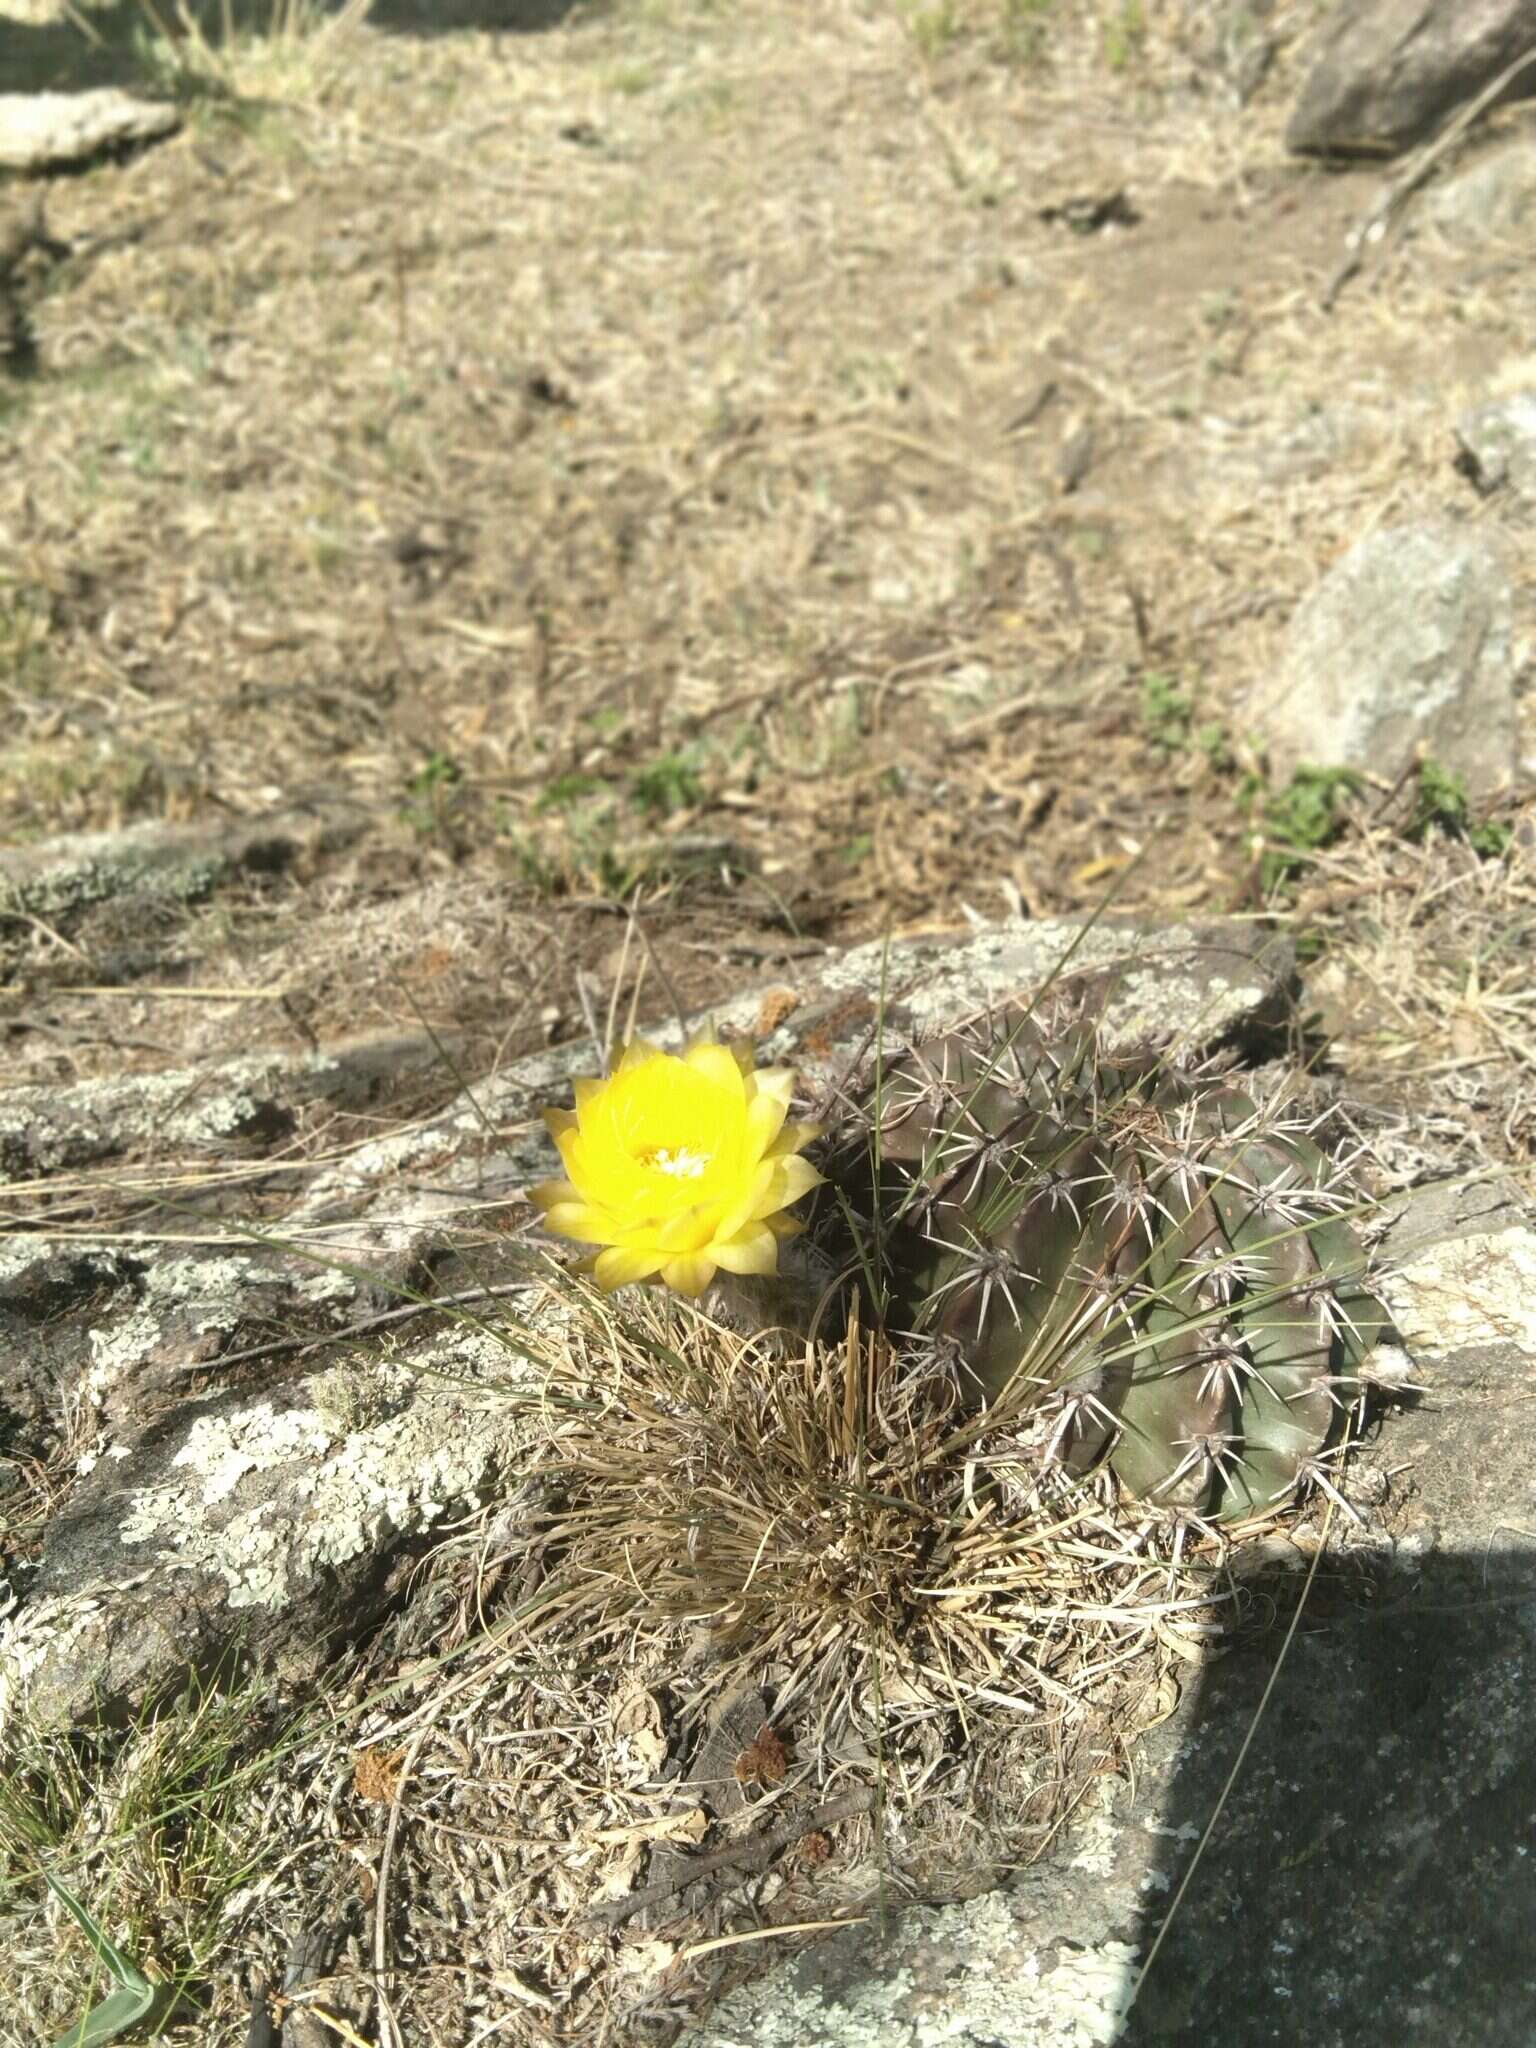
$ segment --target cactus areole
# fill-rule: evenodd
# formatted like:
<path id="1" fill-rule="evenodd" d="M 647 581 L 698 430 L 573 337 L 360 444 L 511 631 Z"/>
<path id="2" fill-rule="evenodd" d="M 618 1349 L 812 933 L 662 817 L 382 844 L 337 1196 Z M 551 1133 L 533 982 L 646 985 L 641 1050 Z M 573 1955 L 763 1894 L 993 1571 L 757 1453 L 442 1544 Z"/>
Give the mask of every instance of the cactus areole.
<path id="1" fill-rule="evenodd" d="M 1304 1480 L 1319 1478 L 1361 1393 L 1360 1365 L 1382 1329 L 1381 1310 L 1365 1286 L 1366 1256 L 1347 1215 L 1366 1205 L 1299 1117 L 1217 1078 L 1179 1073 L 1158 1056 L 1106 1057 L 1091 1023 L 1049 1032 L 1022 1003 L 885 1060 L 861 1113 L 842 1133 L 827 1166 L 856 1242 L 847 1255 L 883 1289 L 886 1326 L 944 1346 L 962 1368 L 973 1398 L 1018 1421 L 1040 1455 L 1080 1472 L 1105 1460 L 1129 1494 L 1216 1521 L 1241 1522 L 1282 1507 Z"/>

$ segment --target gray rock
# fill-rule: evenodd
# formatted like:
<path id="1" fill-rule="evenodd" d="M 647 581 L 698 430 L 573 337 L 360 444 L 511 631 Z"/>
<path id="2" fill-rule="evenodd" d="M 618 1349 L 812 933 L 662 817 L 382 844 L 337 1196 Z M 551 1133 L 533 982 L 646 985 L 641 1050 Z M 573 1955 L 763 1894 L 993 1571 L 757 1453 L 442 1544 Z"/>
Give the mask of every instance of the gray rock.
<path id="1" fill-rule="evenodd" d="M 421 1036 L 379 1036 L 303 1057 L 265 1052 L 196 1069 L 160 1071 L 119 1080 L 97 1080 L 66 1087 L 29 1086 L 0 1092 L 0 1182 L 82 1166 L 134 1152 L 202 1154 L 258 1149 L 290 1135 L 304 1106 L 321 1102 L 355 1110 L 379 1100 L 402 1080 L 441 1068 L 441 1041 Z"/>
<path id="2" fill-rule="evenodd" d="M 45 1460 L 64 1442 L 105 1444 L 122 1431 L 130 1437 L 150 1413 L 184 1397 L 222 1356 L 262 1344 L 280 1330 L 294 1347 L 306 1339 L 320 1340 L 339 1323 L 385 1305 L 387 1296 L 332 1265 L 309 1265 L 254 1244 L 209 1254 L 173 1253 L 151 1244 L 54 1243 L 28 1234 L 0 1243 L 0 1423 L 9 1457 Z"/>
<path id="3" fill-rule="evenodd" d="M 1455 429 L 1460 451 L 1458 465 L 1484 495 L 1506 486 L 1516 498 L 1536 503 L 1536 391 L 1524 391 L 1477 408 L 1459 420 Z"/>
<path id="4" fill-rule="evenodd" d="M 1536 211 L 1536 145 L 1526 136 L 1515 136 L 1489 148 L 1428 190 L 1417 213 L 1417 222 L 1434 227 L 1454 241 L 1470 247 L 1508 239 L 1527 233 Z"/>
<path id="5" fill-rule="evenodd" d="M 1142 1882 L 1156 1875 L 1162 1843 L 1151 1832 L 1127 1830 L 1100 1812 L 1074 1834 L 1073 1849 L 1094 1876 L 1063 1860 L 1036 1867 L 1013 1888 L 942 1907 L 916 1907 L 894 1914 L 883 1930 L 864 1926 L 836 1935 L 777 1972 L 722 2001 L 703 2025 L 682 2035 L 678 2048 L 953 2048 L 1097 2048 L 1116 2041 L 1133 1991 L 1139 1958 L 1133 1941 Z"/>
<path id="6" fill-rule="evenodd" d="M 1515 772 L 1518 738 L 1510 581 L 1484 541 L 1449 525 L 1427 524 L 1381 531 L 1367 538 L 1336 564 L 1293 615 L 1276 677 L 1250 708 L 1281 779 L 1303 764 L 1355 767 L 1391 778 L 1406 770 L 1421 746 L 1443 766 L 1460 774 L 1475 797 L 1490 795 L 1507 785 Z"/>
<path id="7" fill-rule="evenodd" d="M 1317 477 L 1357 460 L 1387 433 L 1381 414 L 1351 403 L 1327 405 L 1318 400 L 1277 420 L 1269 403 L 1222 413 L 1207 412 L 1194 421 L 1190 445 L 1181 451 L 1200 488 L 1248 493 L 1254 498 L 1294 482 Z"/>
<path id="8" fill-rule="evenodd" d="M 1274 1667 L 1275 1633 L 1212 1664 L 1136 1754 L 1135 1785 L 1110 1788 L 1047 1860 L 1004 1889 L 956 1906 L 897 1906 L 732 1993 L 682 2037 L 686 2048 L 985 2048 L 1007 2041 L 1057 2048 L 1219 2041 L 1243 2048 L 1345 2048 L 1389 2038 L 1453 2048 L 1527 2048 L 1536 2001 L 1536 1967 L 1526 1935 L 1536 1909 L 1536 1859 L 1527 1852 L 1536 1797 L 1536 1730 L 1529 1712 L 1529 1668 L 1536 1651 L 1536 1489 L 1527 1422 L 1536 1383 L 1536 1228 L 1514 1189 L 1441 1187 L 1407 1198 L 1388 1236 L 1394 1310 L 1430 1362 L 1424 1407 L 1394 1423 L 1381 1448 L 1396 1473 L 1390 1524 L 1345 1548 L 1343 1568 L 1321 1578 L 1200 1867 L 1139 1990 L 1142 1966 L 1258 1714 Z M 1281 1542 L 1258 1585 L 1258 1605 L 1293 1600 L 1307 1553 Z"/>
<path id="9" fill-rule="evenodd" d="M 89 1324 L 98 1304 L 118 1290 L 119 1272 L 115 1254 L 109 1248 L 58 1243 L 35 1237 L 17 1236 L 0 1243 L 0 1439 L 9 1458 L 45 1460 L 63 1440 L 69 1403 L 89 1364 Z"/>
<path id="10" fill-rule="evenodd" d="M 1271 69 L 1276 52 L 1276 40 L 1271 30 L 1275 9 L 1274 0 L 1204 0 L 1186 44 L 1203 75 L 1220 81 L 1240 105 L 1246 105 L 1262 84 Z"/>
<path id="11" fill-rule="evenodd" d="M 1296 153 L 1387 155 L 1409 147 L 1433 133 L 1445 117 L 1491 84 L 1513 62 L 1536 47 L 1536 0 L 1363 0 L 1343 0 L 1323 32 L 1319 54 L 1306 79 L 1286 131 L 1286 145 Z M 1530 74 L 1513 84 L 1512 92 L 1530 92 Z"/>
<path id="12" fill-rule="evenodd" d="M 48 92 L 0 94 L 0 167 L 35 173 L 85 164 L 105 151 L 140 146 L 176 131 L 182 119 L 177 108 L 166 102 L 148 101 L 113 86 L 72 93 Z"/>
<path id="13" fill-rule="evenodd" d="M 527 1410 L 498 1391 L 527 1368 L 490 1337 L 466 1327 L 414 1350 L 407 1361 L 336 1369 L 261 1393 L 182 1402 L 134 1443 L 109 1450 L 48 1528 L 42 1565 L 20 1611 L 0 1628 L 0 1721 L 24 1707 L 36 1725 L 57 1726 L 132 1710 L 187 1675 L 242 1651 L 292 1678 L 313 1675 L 329 1652 L 377 1613 L 389 1565 L 446 1520 L 475 1508 L 504 1475 L 527 1431 Z"/>
<path id="14" fill-rule="evenodd" d="M 287 811 L 214 829 L 146 824 L 100 834 L 78 834 L 26 847 L 0 850 L 0 929 L 8 914 L 39 917 L 66 927 L 95 905 L 116 901 L 194 903 L 235 877 L 279 874 L 307 858 L 341 850 L 362 832 L 361 820 L 341 810 L 323 809 Z"/>
<path id="15" fill-rule="evenodd" d="M 1285 1025 L 1294 992 L 1294 956 L 1286 939 L 1235 921 L 1169 927 L 1157 933 L 1136 922 L 1107 918 L 1087 927 L 1070 920 L 1018 920 L 980 927 L 967 938 L 880 942 L 802 962 L 782 982 L 736 997 L 711 1013 L 717 1030 L 754 1039 L 761 1059 L 796 1066 L 812 1099 L 833 1091 L 875 1052 L 881 987 L 885 992 L 885 1043 L 946 1029 L 958 1019 L 1056 976 L 1103 997 L 1105 1038 L 1112 1048 L 1152 1042 L 1179 1047 L 1191 1057 L 1227 1044 L 1261 1044 Z M 585 1042 L 512 1063 L 434 1116 L 358 1150 L 314 1178 L 295 1213 L 296 1221 L 359 1218 L 376 1202 L 385 1221 L 405 1216 L 419 1222 L 434 1212 L 431 1197 L 400 1205 L 397 1181 L 430 1157 L 442 1211 L 459 1203 L 451 1160 L 490 1125 L 508 1138 L 505 1150 L 476 1156 L 467 1171 L 484 1194 L 505 1193 L 549 1173 L 553 1157 L 537 1115 L 542 1105 L 559 1100 L 575 1075 L 596 1072 L 595 1050 Z M 650 1034 L 660 1044 L 676 1044 L 682 1033 L 672 1024 Z"/>

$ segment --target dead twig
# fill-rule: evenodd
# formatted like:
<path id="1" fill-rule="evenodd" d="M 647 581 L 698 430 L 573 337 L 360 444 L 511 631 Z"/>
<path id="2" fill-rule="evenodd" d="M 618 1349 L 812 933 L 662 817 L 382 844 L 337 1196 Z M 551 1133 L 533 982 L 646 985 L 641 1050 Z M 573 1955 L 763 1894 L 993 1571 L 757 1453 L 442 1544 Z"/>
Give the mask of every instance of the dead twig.
<path id="1" fill-rule="evenodd" d="M 421 1748 L 437 1717 L 435 1711 L 413 1736 L 404 1757 L 394 1786 L 385 1838 L 381 1855 L 375 1902 L 373 1940 L 376 2008 L 380 2034 L 387 2048 L 401 2048 L 401 2037 L 385 1991 L 387 1968 L 387 1910 L 388 1888 L 405 1787 L 411 1777 Z"/>
<path id="2" fill-rule="evenodd" d="M 400 1306 L 359 1319 L 337 1329 L 311 1336 L 294 1336 L 271 1341 L 183 1367 L 186 1373 L 219 1372 L 233 1365 L 290 1352 L 305 1354 L 420 1315 L 477 1304 L 491 1299 L 508 1298 L 526 1291 L 527 1282 L 515 1282 L 466 1290 Z"/>
<path id="3" fill-rule="evenodd" d="M 619 1926 L 641 1911 L 672 1896 L 718 1870 L 731 1869 L 747 1874 L 764 1870 L 774 1857 L 808 1834 L 824 1830 L 841 1821 L 871 1811 L 877 1793 L 868 1786 L 823 1803 L 810 1814 L 711 1854 L 690 1858 L 671 1877 L 655 1881 L 622 1899 L 591 1908 L 588 1920 L 611 1927 Z"/>

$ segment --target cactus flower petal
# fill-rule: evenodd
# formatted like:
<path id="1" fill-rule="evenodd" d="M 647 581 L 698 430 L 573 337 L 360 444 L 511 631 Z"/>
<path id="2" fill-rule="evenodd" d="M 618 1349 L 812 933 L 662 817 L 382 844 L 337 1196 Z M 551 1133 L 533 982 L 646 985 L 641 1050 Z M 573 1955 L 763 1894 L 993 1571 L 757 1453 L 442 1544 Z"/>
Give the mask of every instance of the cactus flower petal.
<path id="1" fill-rule="evenodd" d="M 739 1274 L 770 1274 L 777 1270 L 778 1243 L 799 1227 L 785 1211 L 822 1179 L 801 1152 L 821 1132 L 818 1125 L 786 1121 L 796 1078 L 788 1068 L 754 1069 L 748 1048 L 701 1038 L 677 1057 L 643 1041 L 629 1043 L 609 1078 L 575 1083 L 575 1111 L 548 1109 L 544 1118 L 561 1156 L 566 1178 L 545 1183 L 530 1192 L 552 1233 L 602 1248 L 590 1268 L 605 1290 L 652 1278 L 687 1296 L 704 1292 L 720 1268 Z"/>

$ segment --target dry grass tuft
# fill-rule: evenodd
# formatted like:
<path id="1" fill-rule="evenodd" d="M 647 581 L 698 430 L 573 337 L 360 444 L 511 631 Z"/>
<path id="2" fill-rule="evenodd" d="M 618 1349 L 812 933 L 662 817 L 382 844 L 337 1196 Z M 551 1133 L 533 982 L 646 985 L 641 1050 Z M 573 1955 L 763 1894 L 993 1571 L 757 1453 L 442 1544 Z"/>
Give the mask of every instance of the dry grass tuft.
<path id="1" fill-rule="evenodd" d="M 1497 821 L 1507 842 L 1498 856 L 1480 855 L 1464 837 L 1434 828 L 1405 836 L 1402 818 L 1377 811 L 1338 849 L 1315 854 L 1293 913 L 1298 926 L 1321 936 L 1326 955 L 1309 973 L 1309 991 L 1319 1003 L 1332 1058 L 1361 1097 L 1409 1116 L 1428 1147 L 1406 1151 L 1399 1162 L 1407 1178 L 1445 1169 L 1447 1144 L 1463 1164 L 1506 1163 L 1528 1187 L 1536 1187 L 1536 1001 L 1529 964 L 1536 948 L 1536 806 L 1526 802 Z M 1389 1165 L 1377 1140 L 1378 1164 Z"/>
<path id="2" fill-rule="evenodd" d="M 148 34 L 143 49 L 152 68 L 161 72 L 179 91 L 191 94 L 213 92 L 229 99 L 315 99 L 321 95 L 372 11 L 374 0 L 135 0 Z"/>
<path id="3" fill-rule="evenodd" d="M 982 1423 L 961 1405 L 958 1387 L 927 1349 L 904 1353 L 855 1322 L 837 1346 L 811 1344 L 786 1359 L 774 1337 L 740 1337 L 687 1310 L 645 1298 L 620 1322 L 601 1319 L 603 1350 L 575 1354 L 578 1379 L 590 1371 L 601 1408 L 561 1429 L 545 1468 L 569 1498 L 550 1535 L 562 1553 L 560 1623 L 605 1635 L 634 1628 L 636 1601 L 659 1622 L 702 1623 L 728 1677 L 766 1665 L 782 1665 L 780 1707 L 814 1694 L 818 1717 L 853 1712 L 893 1693 L 945 1713 L 983 1696 L 1029 1716 L 1060 1707 L 1086 1672 L 1104 1676 L 1145 1641 L 1154 1621 L 1191 1598 L 1162 1567 L 1109 1531 L 1113 1518 L 1094 1489 L 1060 1483 L 994 1446 L 1007 1436 L 1011 1416 L 994 1409 Z"/>

